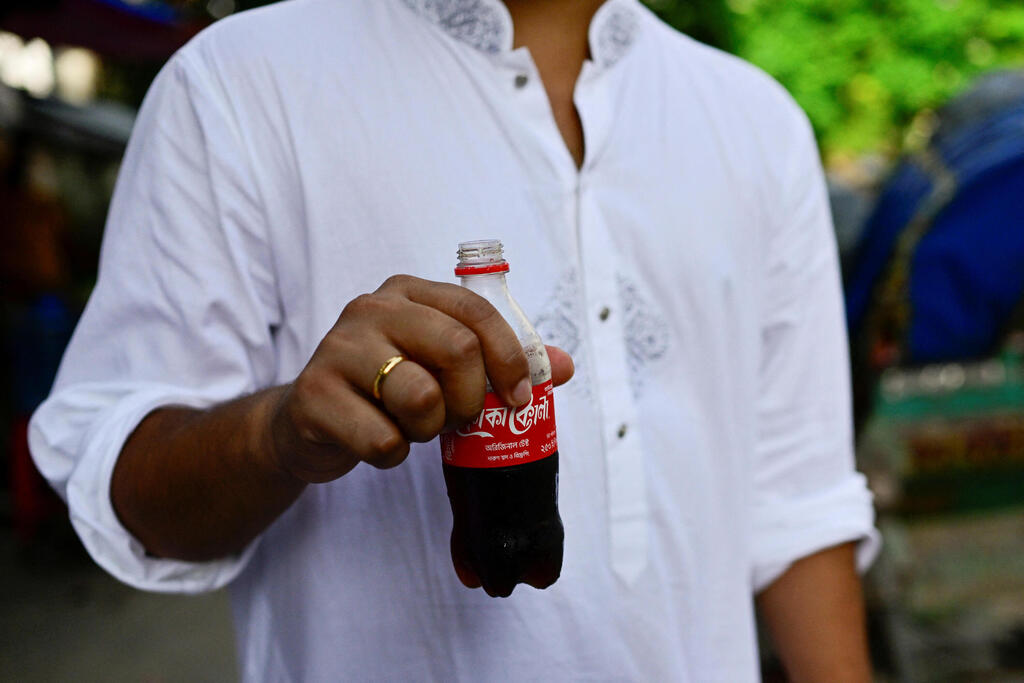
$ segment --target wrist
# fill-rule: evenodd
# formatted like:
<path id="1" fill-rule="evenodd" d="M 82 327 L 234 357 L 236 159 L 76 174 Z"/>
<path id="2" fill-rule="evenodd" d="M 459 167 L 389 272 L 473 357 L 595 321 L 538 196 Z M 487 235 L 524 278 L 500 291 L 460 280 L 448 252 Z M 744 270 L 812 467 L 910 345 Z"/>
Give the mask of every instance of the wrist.
<path id="1" fill-rule="evenodd" d="M 286 465 L 283 456 L 286 450 L 285 440 L 281 423 L 280 406 L 289 388 L 289 385 L 281 385 L 264 391 L 257 395 L 257 400 L 253 408 L 253 426 L 250 430 L 249 452 L 258 457 L 264 469 L 269 473 L 287 482 L 304 486 L 306 482 L 293 474 Z"/>

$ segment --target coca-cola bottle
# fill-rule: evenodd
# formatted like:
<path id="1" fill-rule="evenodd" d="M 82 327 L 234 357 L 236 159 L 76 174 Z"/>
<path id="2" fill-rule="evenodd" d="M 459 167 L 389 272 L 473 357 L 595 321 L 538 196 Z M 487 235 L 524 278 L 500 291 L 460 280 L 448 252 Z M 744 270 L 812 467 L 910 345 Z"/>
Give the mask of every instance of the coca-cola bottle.
<path id="1" fill-rule="evenodd" d="M 540 337 L 508 291 L 505 274 L 509 271 L 500 240 L 486 240 L 460 243 L 455 272 L 465 286 L 491 302 L 517 334 L 529 362 L 533 388 L 532 399 L 527 405 L 514 409 L 504 404 L 488 385 L 484 409 L 475 421 L 441 437 L 443 469 L 453 516 L 451 551 L 454 567 L 461 581 L 469 587 L 482 586 L 490 596 L 508 597 L 519 582 L 544 589 L 556 581 L 561 571 L 564 533 L 557 506 L 558 480 L 558 457 L 550 363 Z"/>

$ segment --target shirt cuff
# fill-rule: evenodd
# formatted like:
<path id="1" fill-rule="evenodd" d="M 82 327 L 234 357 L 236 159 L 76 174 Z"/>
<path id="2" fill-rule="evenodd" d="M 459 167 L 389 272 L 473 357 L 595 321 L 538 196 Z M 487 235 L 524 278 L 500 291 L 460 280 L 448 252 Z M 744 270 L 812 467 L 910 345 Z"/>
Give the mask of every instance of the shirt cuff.
<path id="1" fill-rule="evenodd" d="M 760 592 L 783 574 L 793 562 L 827 548 L 851 541 L 857 541 L 856 566 L 859 573 L 863 573 L 871 566 L 881 547 L 881 537 L 874 525 L 874 513 L 871 494 L 862 474 L 856 473 L 837 486 L 795 499 L 769 501 L 755 506 L 754 555 L 752 578 L 754 592 Z"/>
<path id="2" fill-rule="evenodd" d="M 239 555 L 207 562 L 191 562 L 158 558 L 148 555 L 142 544 L 122 525 L 113 508 L 110 496 L 112 473 L 123 445 L 140 422 L 156 408 L 173 405 L 204 409 L 215 402 L 208 397 L 182 392 L 177 388 L 154 387 L 135 392 L 120 399 L 109 408 L 84 440 L 82 457 L 77 463 L 67 483 L 67 502 L 72 525 L 95 562 L 120 581 L 137 588 L 151 591 L 171 593 L 198 593 L 217 589 L 227 584 L 244 568 L 255 549 L 258 539 L 252 543 Z"/>

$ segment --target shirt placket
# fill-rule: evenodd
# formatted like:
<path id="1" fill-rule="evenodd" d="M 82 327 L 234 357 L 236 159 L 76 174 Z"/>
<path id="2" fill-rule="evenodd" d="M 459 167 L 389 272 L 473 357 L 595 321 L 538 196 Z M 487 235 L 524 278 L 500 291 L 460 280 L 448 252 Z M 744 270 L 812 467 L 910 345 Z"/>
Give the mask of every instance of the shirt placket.
<path id="1" fill-rule="evenodd" d="M 586 149 L 583 167 L 578 172 L 554 122 L 540 76 L 527 50 L 513 50 L 494 57 L 509 83 L 520 115 L 513 124 L 523 145 L 537 152 L 537 162 L 547 163 L 552 176 L 565 190 L 566 212 L 580 268 L 586 320 L 581 321 L 587 333 L 591 371 L 600 417 L 600 428 L 605 462 L 610 564 L 615 574 L 630 585 L 647 567 L 649 512 L 638 410 L 632 394 L 627 358 L 625 325 L 618 285 L 621 268 L 611 230 L 602 211 L 594 171 L 613 124 L 617 87 L 624 75 L 594 61 L 585 62 L 573 96 L 583 126 Z M 600 22 L 608 20 L 610 14 L 606 9 L 592 27 L 592 36 L 599 34 Z"/>
<path id="2" fill-rule="evenodd" d="M 648 504 L 638 406 L 633 399 L 627 357 L 625 319 L 618 285 L 621 269 L 611 229 L 602 211 L 591 158 L 598 157 L 611 128 L 614 110 L 614 74 L 602 74 L 597 66 L 588 61 L 580 77 L 575 96 L 576 105 L 582 121 L 587 148 L 587 158 L 579 175 L 576 191 L 576 232 L 579 245 L 588 333 L 604 449 L 608 511 L 610 561 L 614 573 L 627 583 L 635 581 L 646 567 L 648 552 Z"/>

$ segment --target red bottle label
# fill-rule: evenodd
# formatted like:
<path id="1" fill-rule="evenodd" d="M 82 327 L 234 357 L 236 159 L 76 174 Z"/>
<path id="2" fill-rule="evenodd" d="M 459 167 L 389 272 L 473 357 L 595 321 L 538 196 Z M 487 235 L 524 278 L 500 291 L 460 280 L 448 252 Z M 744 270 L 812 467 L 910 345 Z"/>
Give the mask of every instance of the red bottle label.
<path id="1" fill-rule="evenodd" d="M 534 387 L 531 402 L 516 409 L 510 408 L 492 391 L 486 395 L 484 409 L 476 420 L 455 431 L 441 435 L 441 450 L 443 463 L 460 467 L 485 468 L 518 465 L 542 459 L 557 452 L 557 444 L 553 400 L 553 385 L 550 380 Z"/>

